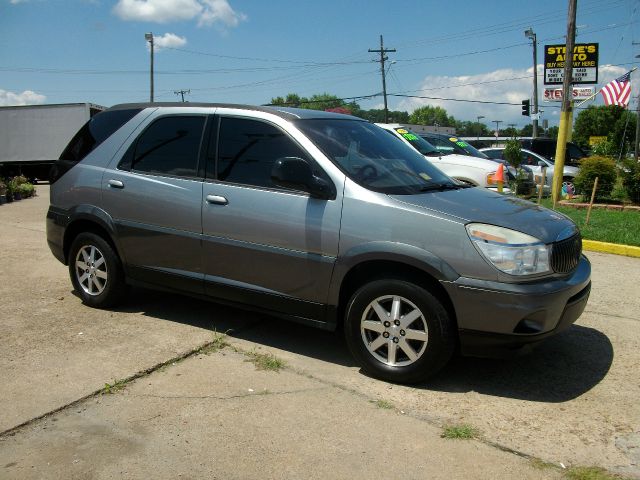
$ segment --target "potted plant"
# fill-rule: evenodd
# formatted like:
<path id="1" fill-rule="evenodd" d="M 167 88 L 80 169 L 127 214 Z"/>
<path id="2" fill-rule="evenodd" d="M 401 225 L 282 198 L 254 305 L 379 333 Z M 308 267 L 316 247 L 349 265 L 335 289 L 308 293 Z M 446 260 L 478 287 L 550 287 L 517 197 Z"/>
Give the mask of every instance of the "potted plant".
<path id="1" fill-rule="evenodd" d="M 13 202 L 14 198 L 13 196 L 14 192 L 14 186 L 10 180 L 9 180 L 4 181 L 4 182 L 6 186 L 6 199 L 7 203 L 9 203 Z"/>
<path id="2" fill-rule="evenodd" d="M 17 189 L 23 199 L 31 197 L 34 193 L 35 192 L 35 188 L 32 183 L 27 182 L 26 183 L 22 183 L 17 186 Z"/>
<path id="3" fill-rule="evenodd" d="M 6 195 L 7 193 L 7 186 L 5 182 L 1 179 L 0 180 L 0 205 L 7 203 Z"/>
<path id="4" fill-rule="evenodd" d="M 24 190 L 20 186 L 29 182 L 24 175 L 19 175 L 12 178 L 9 183 L 12 185 L 14 200 L 19 200 L 25 198 L 22 194 Z"/>
<path id="5" fill-rule="evenodd" d="M 514 138 L 506 142 L 503 154 L 508 163 L 516 169 L 516 174 L 515 179 L 511 186 L 516 196 L 518 193 L 518 188 L 523 178 L 524 173 L 520 167 L 522 162 L 520 142 Z"/>

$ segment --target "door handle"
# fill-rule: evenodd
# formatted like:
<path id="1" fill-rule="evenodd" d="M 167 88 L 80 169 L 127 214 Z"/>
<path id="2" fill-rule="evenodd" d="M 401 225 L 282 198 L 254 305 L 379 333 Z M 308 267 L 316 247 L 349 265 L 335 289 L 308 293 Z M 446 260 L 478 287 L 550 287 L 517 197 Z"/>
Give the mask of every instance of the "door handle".
<path id="1" fill-rule="evenodd" d="M 211 204 L 222 205 L 226 205 L 228 204 L 228 200 L 223 196 L 215 195 L 207 195 L 206 198 L 207 203 Z"/>
<path id="2" fill-rule="evenodd" d="M 120 189 L 124 188 L 124 184 L 122 181 L 111 179 L 110 181 L 109 179 L 108 185 L 113 188 L 117 188 Z"/>

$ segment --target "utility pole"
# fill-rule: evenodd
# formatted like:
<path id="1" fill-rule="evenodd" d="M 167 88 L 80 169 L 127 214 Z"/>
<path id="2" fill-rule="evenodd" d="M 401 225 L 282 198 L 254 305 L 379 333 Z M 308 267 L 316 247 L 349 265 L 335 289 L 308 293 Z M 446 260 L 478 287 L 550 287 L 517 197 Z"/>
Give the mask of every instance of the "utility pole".
<path id="1" fill-rule="evenodd" d="M 181 95 L 181 98 L 183 103 L 185 102 L 184 95 L 186 94 L 190 94 L 190 89 L 188 90 L 180 90 L 174 91 L 174 94 L 179 95 Z"/>
<path id="2" fill-rule="evenodd" d="M 150 44 L 150 102 L 154 102 L 154 38 L 153 33 L 145 33 L 145 38 Z"/>
<path id="3" fill-rule="evenodd" d="M 384 103 L 385 123 L 388 123 L 388 109 L 386 87 L 386 78 L 384 63 L 388 58 L 385 53 L 392 52 L 396 52 L 396 49 L 385 49 L 383 43 L 383 37 L 384 36 L 380 35 L 380 49 L 369 49 L 368 52 L 373 53 L 380 53 L 380 59 L 382 80 L 383 90 Z"/>
<path id="4" fill-rule="evenodd" d="M 529 29 L 525 31 L 525 36 L 532 40 L 533 48 L 533 88 L 534 102 L 532 115 L 533 119 L 532 126 L 533 126 L 532 135 L 533 138 L 537 138 L 538 134 L 538 93 L 537 70 L 537 36 L 530 26 Z"/>
<path id="5" fill-rule="evenodd" d="M 504 121 L 498 120 L 493 120 L 492 122 L 496 123 L 496 138 L 500 137 L 499 136 L 499 124 L 503 122 Z"/>
<path id="6" fill-rule="evenodd" d="M 573 54 L 575 39 L 575 24 L 576 18 L 577 0 L 569 0 L 567 29 L 564 72 L 563 85 L 563 95 L 559 128 L 556 150 L 553 182 L 552 187 L 552 193 L 553 205 L 555 209 L 561 191 L 568 133 L 571 129 L 572 107 L 571 96 Z"/>
<path id="7" fill-rule="evenodd" d="M 481 128 L 480 121 L 482 119 L 486 117 L 484 116 L 477 116 L 478 129 L 477 134 L 477 140 L 479 140 Z"/>

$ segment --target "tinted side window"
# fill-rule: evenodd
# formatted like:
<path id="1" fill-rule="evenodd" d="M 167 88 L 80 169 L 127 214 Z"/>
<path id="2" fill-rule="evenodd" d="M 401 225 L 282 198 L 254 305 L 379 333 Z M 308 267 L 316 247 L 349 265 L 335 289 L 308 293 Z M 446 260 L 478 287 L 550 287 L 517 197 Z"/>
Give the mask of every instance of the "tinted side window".
<path id="1" fill-rule="evenodd" d="M 105 111 L 94 116 L 77 132 L 60 156 L 60 160 L 78 162 L 85 158 L 88 154 L 134 116 L 142 110 L 140 109 L 126 109 L 122 110 Z"/>
<path id="2" fill-rule="evenodd" d="M 502 150 L 486 150 L 482 152 L 492 159 L 501 159 L 502 157 Z"/>
<path id="3" fill-rule="evenodd" d="M 225 181 L 255 186 L 278 188 L 271 180 L 271 170 L 276 160 L 283 157 L 297 157 L 309 159 L 303 150 L 283 132 L 275 126 L 259 121 L 237 118 L 221 118 L 218 148 L 217 179 Z"/>
<path id="4" fill-rule="evenodd" d="M 585 155 L 583 151 L 578 147 L 575 145 L 571 143 L 567 143 L 567 147 L 566 147 L 568 154 L 571 159 L 580 159 L 584 157 Z"/>
<path id="5" fill-rule="evenodd" d="M 200 146 L 205 119 L 203 116 L 172 116 L 159 119 L 144 131 L 137 141 L 134 152 L 131 169 L 140 172 L 165 175 L 195 177 L 197 170 Z"/>

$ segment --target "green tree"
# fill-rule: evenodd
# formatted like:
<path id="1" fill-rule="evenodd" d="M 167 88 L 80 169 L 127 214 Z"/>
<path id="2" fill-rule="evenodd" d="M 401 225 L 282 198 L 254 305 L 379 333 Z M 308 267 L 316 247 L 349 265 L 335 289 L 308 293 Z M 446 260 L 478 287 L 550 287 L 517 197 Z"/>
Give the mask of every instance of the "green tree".
<path id="1" fill-rule="evenodd" d="M 559 127 L 557 126 L 552 126 L 547 129 L 547 135 L 549 138 L 553 138 L 557 139 L 559 130 Z"/>
<path id="2" fill-rule="evenodd" d="M 373 123 L 381 123 L 385 122 L 385 117 L 383 109 L 372 109 L 368 110 L 361 110 L 359 114 L 354 113 L 354 115 L 358 116 L 367 120 Z M 409 116 L 408 112 L 404 111 L 389 111 L 388 117 L 390 123 L 409 123 Z"/>
<path id="3" fill-rule="evenodd" d="M 519 136 L 519 132 L 516 128 L 512 127 L 508 127 L 502 130 L 501 131 L 501 136 L 514 138 Z"/>
<path id="4" fill-rule="evenodd" d="M 337 96 L 326 93 L 319 94 L 315 94 L 308 98 L 306 97 L 301 97 L 294 93 L 289 93 L 285 98 L 281 97 L 272 98 L 269 104 L 316 110 L 324 110 L 332 108 L 341 107 L 349 109 L 349 106 L 357 106 L 354 101 L 352 104 L 348 104 L 343 100 L 338 98 Z"/>
<path id="5" fill-rule="evenodd" d="M 417 109 L 412 112 L 409 117 L 409 122 L 413 124 L 426 125 L 436 125 L 450 127 L 456 127 L 456 121 L 453 117 L 448 115 L 445 109 L 437 106 L 436 107 L 430 106 L 425 106 Z"/>
<path id="6" fill-rule="evenodd" d="M 273 105 L 285 106 L 294 107 L 299 107 L 302 100 L 300 96 L 294 93 L 290 93 L 285 97 L 278 97 L 272 98 L 270 104 Z"/>
<path id="7" fill-rule="evenodd" d="M 489 128 L 484 124 L 476 121 L 457 121 L 455 126 L 457 135 L 465 137 L 480 136 L 491 136 L 491 132 Z"/>
<path id="8" fill-rule="evenodd" d="M 618 106 L 591 106 L 580 112 L 577 116 L 575 120 L 573 132 L 573 141 L 578 144 L 585 147 L 589 147 L 589 137 L 594 136 L 605 136 L 615 147 L 615 153 L 624 155 L 631 147 L 635 133 L 635 115 L 623 108 Z"/>
<path id="9" fill-rule="evenodd" d="M 525 137 L 532 137 L 533 129 L 533 127 L 531 123 L 527 124 L 520 130 L 520 136 Z"/>

